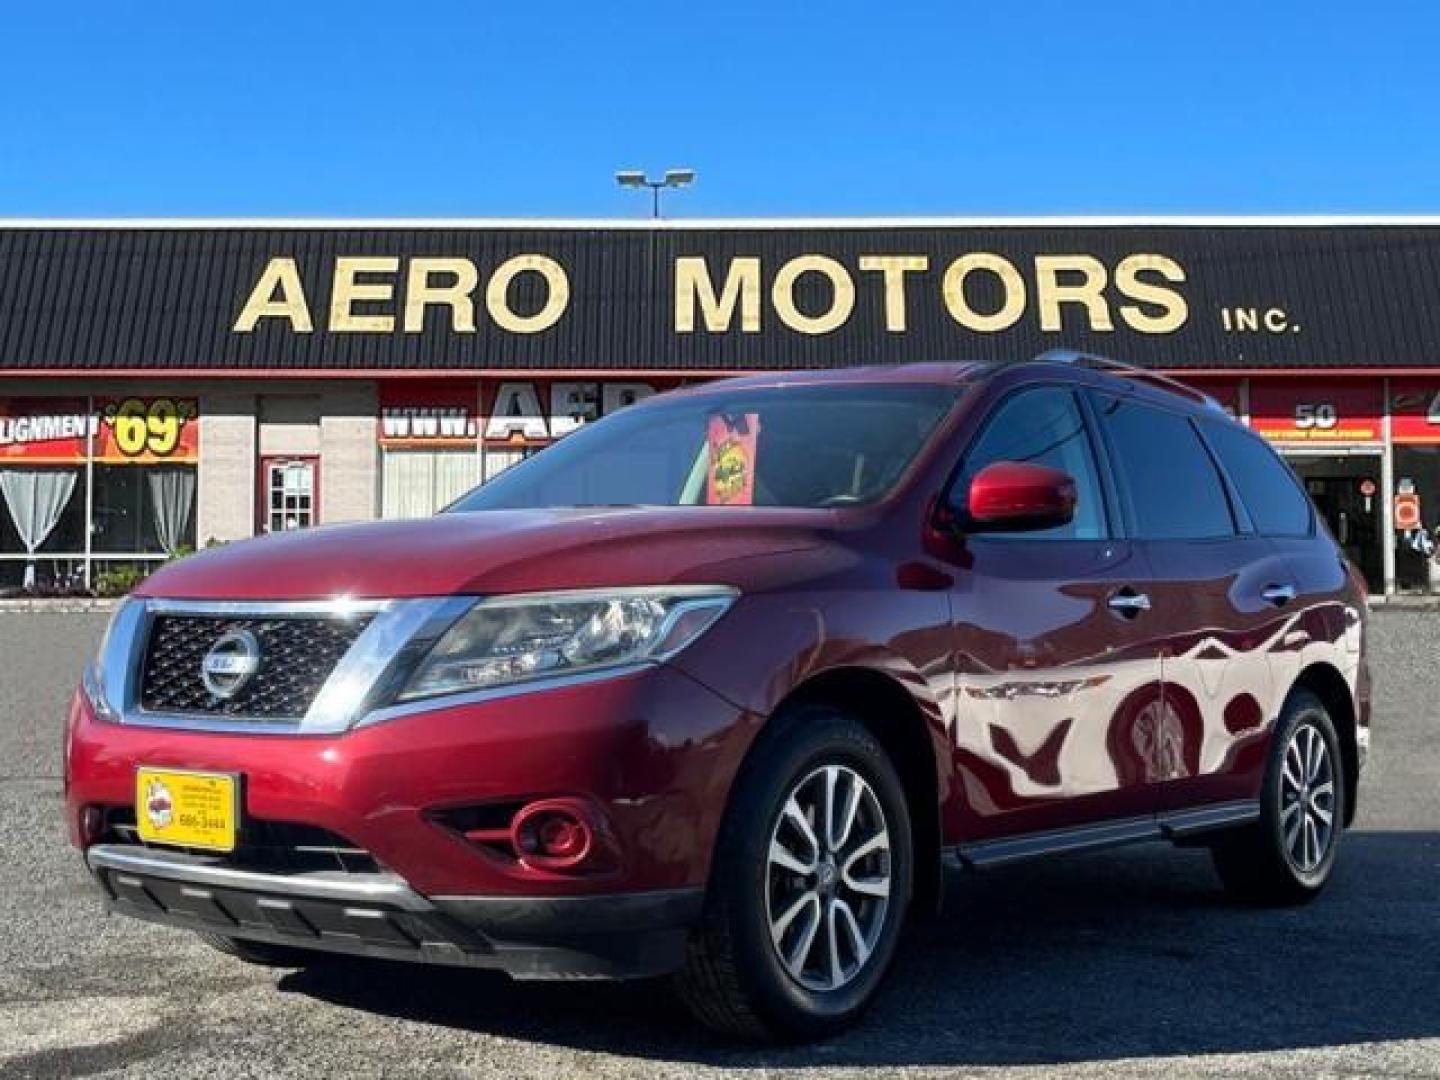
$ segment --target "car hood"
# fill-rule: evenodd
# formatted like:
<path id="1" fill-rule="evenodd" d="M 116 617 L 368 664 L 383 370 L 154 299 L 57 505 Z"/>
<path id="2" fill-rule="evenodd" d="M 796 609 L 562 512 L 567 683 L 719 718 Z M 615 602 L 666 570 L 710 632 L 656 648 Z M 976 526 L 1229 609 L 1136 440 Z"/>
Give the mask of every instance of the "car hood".
<path id="1" fill-rule="evenodd" d="M 749 508 L 692 507 L 490 511 L 443 514 L 429 519 L 336 525 L 264 536 L 207 550 L 164 567 L 144 581 L 136 595 L 182 599 L 234 600 L 414 597 L 678 583 L 719 583 L 745 588 L 757 574 L 774 573 L 769 556 L 817 547 L 836 517 L 832 511 Z"/>

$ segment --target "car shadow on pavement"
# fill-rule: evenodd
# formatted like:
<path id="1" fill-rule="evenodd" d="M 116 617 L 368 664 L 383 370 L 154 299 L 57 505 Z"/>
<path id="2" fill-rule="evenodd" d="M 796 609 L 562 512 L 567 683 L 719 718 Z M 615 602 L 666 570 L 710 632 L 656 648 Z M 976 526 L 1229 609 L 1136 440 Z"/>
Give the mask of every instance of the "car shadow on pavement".
<path id="1" fill-rule="evenodd" d="M 283 976 L 280 988 L 336 1004 L 428 1024 L 652 1059 L 702 1062 L 731 1069 L 852 1065 L 959 1065 L 1044 1064 L 1291 1049 L 1440 1036 L 1440 833 L 1350 832 L 1330 889 L 1315 903 L 1300 909 L 1260 910 L 1232 905 L 1220 892 L 1205 851 L 1155 847 L 1059 860 L 951 878 L 942 916 L 915 926 L 878 1003 L 856 1029 L 822 1044 L 778 1048 L 737 1045 L 706 1033 L 689 1019 L 667 984 L 518 984 L 490 973 L 360 961 L 329 962 Z"/>

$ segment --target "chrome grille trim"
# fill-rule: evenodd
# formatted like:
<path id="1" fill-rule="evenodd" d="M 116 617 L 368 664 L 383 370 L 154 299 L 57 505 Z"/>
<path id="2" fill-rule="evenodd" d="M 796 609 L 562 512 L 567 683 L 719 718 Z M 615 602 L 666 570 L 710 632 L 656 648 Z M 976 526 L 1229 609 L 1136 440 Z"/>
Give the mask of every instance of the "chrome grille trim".
<path id="1" fill-rule="evenodd" d="M 238 601 L 180 600 L 160 598 L 145 598 L 143 602 L 149 614 L 213 616 L 325 617 L 342 618 L 355 614 L 377 613 L 395 604 L 395 600 L 339 598 L 303 601 Z"/>
<path id="2" fill-rule="evenodd" d="M 306 615 L 284 616 L 267 615 L 151 613 L 139 684 L 139 707 L 146 713 L 212 716 L 276 724 L 296 721 L 304 716 L 337 666 L 375 615 L 357 612 L 340 618 Z M 234 642 L 249 649 L 250 672 L 229 687 L 214 685 L 206 670 L 212 652 Z"/>
<path id="3" fill-rule="evenodd" d="M 252 601 L 209 601 L 132 598 L 117 609 L 93 677 L 110 712 L 106 718 L 134 726 L 229 733 L 263 733 L 281 735 L 333 734 L 349 729 L 373 708 L 385 703 L 385 695 L 408 666 L 421 656 L 453 622 L 477 600 L 473 595 L 395 600 Z M 280 721 L 220 715 L 153 712 L 140 708 L 140 688 L 146 648 L 154 619 L 160 615 L 338 618 L 367 614 L 371 619 L 329 674 L 302 719 Z"/>

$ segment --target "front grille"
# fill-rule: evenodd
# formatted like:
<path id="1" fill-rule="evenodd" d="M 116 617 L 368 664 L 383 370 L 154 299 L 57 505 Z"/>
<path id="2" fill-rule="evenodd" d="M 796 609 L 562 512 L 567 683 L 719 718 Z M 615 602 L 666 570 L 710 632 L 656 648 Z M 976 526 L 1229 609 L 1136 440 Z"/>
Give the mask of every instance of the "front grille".
<path id="1" fill-rule="evenodd" d="M 378 873 L 383 869 L 371 854 L 340 835 L 317 826 L 249 818 L 241 824 L 235 850 L 220 856 L 209 856 L 238 869 L 278 874 L 332 871 L 361 874 Z M 151 847 L 139 838 L 133 806 L 112 806 L 105 809 L 105 826 L 100 842 Z"/>
<path id="2" fill-rule="evenodd" d="M 151 626 L 142 671 L 139 705 L 149 712 L 237 717 L 276 721 L 303 717 L 330 673 L 370 620 L 368 614 L 345 618 L 313 617 L 158 615 Z M 247 630 L 260 644 L 259 668 L 232 698 L 225 699 L 211 693 L 202 679 L 202 661 L 216 641 L 226 633 Z"/>

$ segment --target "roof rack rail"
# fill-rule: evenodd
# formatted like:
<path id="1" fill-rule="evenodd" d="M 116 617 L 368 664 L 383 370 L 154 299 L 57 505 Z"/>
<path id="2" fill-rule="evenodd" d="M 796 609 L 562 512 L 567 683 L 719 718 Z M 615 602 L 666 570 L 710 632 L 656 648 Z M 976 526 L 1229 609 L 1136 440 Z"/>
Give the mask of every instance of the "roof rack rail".
<path id="1" fill-rule="evenodd" d="M 1083 367 L 1145 381 L 1222 412 L 1224 408 L 1217 399 L 1181 381 L 1139 366 L 1096 354 L 1063 348 L 1049 350 L 1034 357 L 1032 362 L 1063 364 Z"/>

